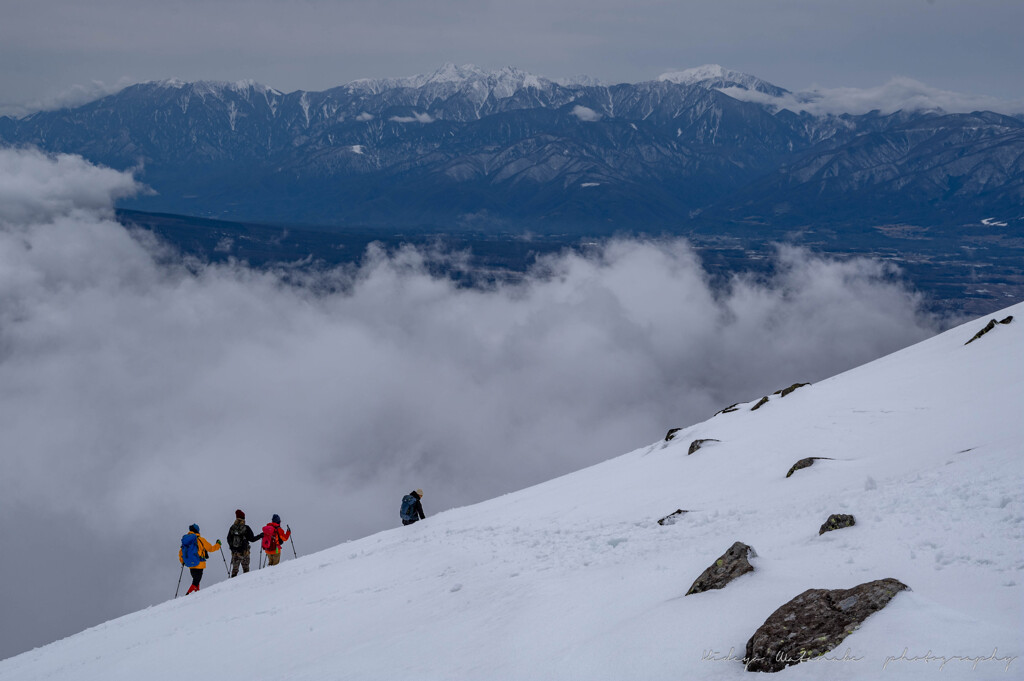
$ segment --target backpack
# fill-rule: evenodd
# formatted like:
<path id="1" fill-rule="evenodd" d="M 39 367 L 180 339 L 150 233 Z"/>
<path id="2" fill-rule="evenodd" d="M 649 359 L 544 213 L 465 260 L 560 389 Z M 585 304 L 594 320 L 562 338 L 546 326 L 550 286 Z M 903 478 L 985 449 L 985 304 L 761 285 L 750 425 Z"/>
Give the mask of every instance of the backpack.
<path id="1" fill-rule="evenodd" d="M 403 497 L 400 513 L 400 516 L 403 521 L 418 520 L 418 515 L 416 511 L 416 506 L 418 499 L 413 494 L 408 494 Z"/>
<path id="2" fill-rule="evenodd" d="M 183 564 L 189 568 L 193 568 L 197 566 L 202 562 L 204 558 L 201 554 L 197 534 L 189 533 L 182 537 L 181 544 L 181 555 Z"/>
<path id="3" fill-rule="evenodd" d="M 279 527 L 271 523 L 265 526 L 263 530 L 262 547 L 265 553 L 272 553 L 278 548 L 279 542 L 278 531 Z"/>
<path id="4" fill-rule="evenodd" d="M 228 544 L 233 552 L 241 552 L 247 547 L 246 534 L 246 525 L 244 523 L 234 523 L 229 530 L 228 535 Z"/>

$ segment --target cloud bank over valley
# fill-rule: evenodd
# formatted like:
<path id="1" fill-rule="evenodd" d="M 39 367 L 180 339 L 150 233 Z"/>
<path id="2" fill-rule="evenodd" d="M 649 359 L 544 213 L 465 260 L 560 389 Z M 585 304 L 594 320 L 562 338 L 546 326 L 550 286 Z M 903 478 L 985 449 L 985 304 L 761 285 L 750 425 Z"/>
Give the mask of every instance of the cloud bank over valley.
<path id="1" fill-rule="evenodd" d="M 889 114 L 899 111 L 939 111 L 947 113 L 969 113 L 977 111 L 991 111 L 1011 115 L 1024 113 L 1024 99 L 1007 100 L 995 97 L 942 90 L 910 78 L 896 77 L 879 86 L 866 88 L 843 87 L 837 88 L 818 88 L 778 97 L 757 90 L 734 87 L 719 88 L 723 93 L 738 100 L 758 103 L 796 112 L 806 112 L 816 116 L 845 114 L 862 115 L 874 111 Z"/>
<path id="2" fill-rule="evenodd" d="M 397 524 L 400 495 L 422 486 L 427 514 L 493 497 L 594 463 L 658 440 L 668 428 L 696 422 L 735 402 L 754 398 L 797 381 L 816 381 L 925 338 L 938 330 L 939 321 L 922 313 L 922 300 L 886 265 L 865 259 L 833 260 L 782 246 L 770 277 L 741 276 L 715 287 L 686 241 L 610 241 L 585 254 L 571 252 L 541 259 L 523 282 L 468 289 L 431 273 L 431 260 L 458 255 L 371 248 L 360 265 L 321 272 L 257 271 L 238 263 L 217 266 L 182 257 L 147 233 L 130 233 L 113 219 L 113 201 L 141 189 L 130 175 L 91 165 L 76 156 L 48 156 L 30 150 L 0 150 L 0 431 L 4 432 L 0 512 L 18 534 L 20 560 L 4 561 L 0 577 L 11 586 L 4 621 L 21 623 L 0 649 L 0 658 L 171 596 L 178 573 L 178 539 L 196 521 L 210 540 L 222 539 L 238 507 L 258 529 L 276 512 L 292 526 L 300 555 Z M 222 579 L 220 560 L 212 557 L 207 580 Z"/>

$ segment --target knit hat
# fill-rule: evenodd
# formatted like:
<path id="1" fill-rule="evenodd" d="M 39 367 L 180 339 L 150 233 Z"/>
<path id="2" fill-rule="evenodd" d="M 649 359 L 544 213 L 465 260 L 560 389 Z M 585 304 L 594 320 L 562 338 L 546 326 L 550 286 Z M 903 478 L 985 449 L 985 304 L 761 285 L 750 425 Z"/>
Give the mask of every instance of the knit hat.
<path id="1" fill-rule="evenodd" d="M 245 514 L 242 510 L 238 509 L 235 512 L 235 514 L 237 519 L 245 519 Z"/>
<path id="2" fill-rule="evenodd" d="M 421 499 L 423 496 L 423 490 L 421 489 L 417 489 L 416 491 L 417 497 L 418 495 Z"/>
<path id="3" fill-rule="evenodd" d="M 280 524 L 281 520 L 279 515 L 275 513 L 272 517 L 272 522 L 275 523 Z"/>
<path id="4" fill-rule="evenodd" d="M 193 523 L 193 524 L 189 526 L 189 530 L 198 534 L 200 532 L 200 528 L 197 524 Z"/>

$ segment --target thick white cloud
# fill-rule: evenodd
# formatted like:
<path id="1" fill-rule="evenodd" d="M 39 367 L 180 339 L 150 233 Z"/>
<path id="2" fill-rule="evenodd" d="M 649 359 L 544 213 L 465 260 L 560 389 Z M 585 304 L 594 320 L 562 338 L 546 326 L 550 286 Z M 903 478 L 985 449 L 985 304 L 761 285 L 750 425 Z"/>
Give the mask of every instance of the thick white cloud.
<path id="1" fill-rule="evenodd" d="M 66 217 L 76 212 L 85 212 L 90 218 L 112 209 L 112 200 L 136 193 L 140 188 L 130 175 L 90 164 L 79 156 L 65 155 L 45 156 L 33 150 L 0 149 L 0 179 L 0 221 L 7 229 L 51 222 L 59 217 Z"/>
<path id="2" fill-rule="evenodd" d="M 212 539 L 222 537 L 239 506 L 257 527 L 277 512 L 293 527 L 302 554 L 397 523 L 397 502 L 408 489 L 424 487 L 427 514 L 532 484 L 657 440 L 669 429 L 708 417 L 720 408 L 801 381 L 815 381 L 932 334 L 934 323 L 919 313 L 919 299 L 898 283 L 886 267 L 870 260 L 833 261 L 782 248 L 775 273 L 765 279 L 738 277 L 725 288 L 714 288 L 687 242 L 613 241 L 589 253 L 547 257 L 520 284 L 466 289 L 428 273 L 429 258 L 446 256 L 406 249 L 390 254 L 372 248 L 361 266 L 298 276 L 302 285 L 289 284 L 279 273 L 183 260 L 145 235 L 132 235 L 110 218 L 112 200 L 136 187 L 131 177 L 73 159 L 0 149 L 0 431 L 5 435 L 0 474 L 0 517 L 18 530 L 18 550 L 41 568 L 26 570 L 22 559 L 0 562 L 0 580 L 18 586 L 4 614 L 26 624 L 3 644 L 7 653 L 172 595 L 178 538 L 193 521 Z M 214 557 L 207 580 L 218 579 L 221 566 Z"/>
<path id="3" fill-rule="evenodd" d="M 590 108 L 580 105 L 575 105 L 572 110 L 571 113 L 581 121 L 586 122 L 594 122 L 601 119 L 602 115 Z"/>

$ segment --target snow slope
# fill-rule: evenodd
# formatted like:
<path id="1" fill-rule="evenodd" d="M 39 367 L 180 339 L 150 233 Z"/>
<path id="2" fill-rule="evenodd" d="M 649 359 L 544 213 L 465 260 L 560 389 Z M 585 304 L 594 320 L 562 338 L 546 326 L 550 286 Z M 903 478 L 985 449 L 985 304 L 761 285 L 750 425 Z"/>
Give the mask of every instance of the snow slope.
<path id="1" fill-rule="evenodd" d="M 232 580 L 115 620 L 0 663 L 0 680 L 180 679 L 206 673 L 228 679 L 567 679 L 748 679 L 740 661 L 746 641 L 773 610 L 809 587 L 842 588 L 890 576 L 912 587 L 871 618 L 825 661 L 807 662 L 779 673 L 796 679 L 1008 679 L 1024 677 L 1022 652 L 1024 490 L 1024 302 L 995 315 L 1017 317 L 969 345 L 963 345 L 988 319 L 972 322 L 912 347 L 750 410 L 758 399 L 680 431 L 671 442 L 657 442 L 591 468 L 471 507 L 460 508 Z M 721 590 L 683 597 L 693 580 L 736 540 L 753 545 L 755 571 Z M 858 525 L 819 536 L 816 532 L 829 513 L 854 513 Z M 167 582 L 169 598 L 177 576 L 176 537 L 168 539 L 168 572 L 151 576 Z M 786 477 L 791 464 L 807 456 L 833 457 Z M 654 521 L 679 507 L 690 510 L 676 525 L 660 526 Z M 686 451 L 695 438 L 716 438 L 691 456 Z"/>

